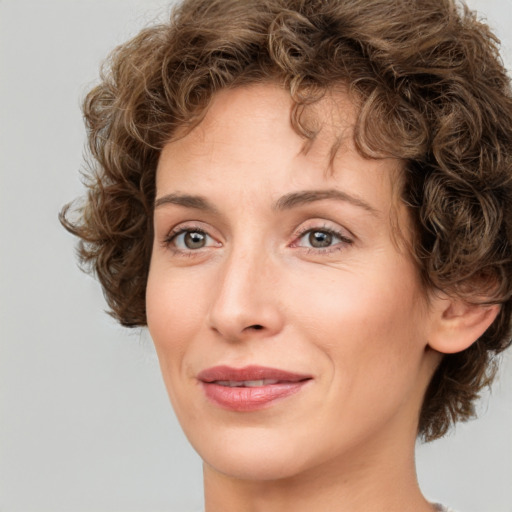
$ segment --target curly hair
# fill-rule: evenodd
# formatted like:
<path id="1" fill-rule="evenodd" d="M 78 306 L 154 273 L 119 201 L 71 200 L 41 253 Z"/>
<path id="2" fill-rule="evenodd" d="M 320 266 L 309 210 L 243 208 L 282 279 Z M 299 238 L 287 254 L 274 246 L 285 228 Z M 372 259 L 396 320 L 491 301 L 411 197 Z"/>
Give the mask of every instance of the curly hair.
<path id="1" fill-rule="evenodd" d="M 502 305 L 497 320 L 472 346 L 462 352 L 444 356 L 427 389 L 419 420 L 419 434 L 427 441 L 444 435 L 452 423 L 472 417 L 478 392 L 493 380 L 497 354 L 511 344 L 512 284 L 512 98 L 507 75 L 499 55 L 499 41 L 476 14 L 454 0 L 185 0 L 172 13 L 169 22 L 142 30 L 136 37 L 114 50 L 102 69 L 100 82 L 86 97 L 83 107 L 94 164 L 87 180 L 88 194 L 81 204 L 61 210 L 61 223 L 79 238 L 79 257 L 85 269 L 98 275 L 111 313 L 123 326 L 146 326 L 145 294 L 153 235 L 152 222 L 156 167 L 162 147 L 184 130 L 193 129 L 204 116 L 214 94 L 221 89 L 271 81 L 285 86 L 293 100 L 292 125 L 306 140 L 315 136 L 302 120 L 303 109 L 319 100 L 326 91 L 341 84 L 347 85 L 358 111 L 353 139 L 360 154 L 372 158 L 392 156 L 406 163 L 401 198 L 408 206 L 416 229 L 412 251 L 425 286 L 471 302 Z"/>

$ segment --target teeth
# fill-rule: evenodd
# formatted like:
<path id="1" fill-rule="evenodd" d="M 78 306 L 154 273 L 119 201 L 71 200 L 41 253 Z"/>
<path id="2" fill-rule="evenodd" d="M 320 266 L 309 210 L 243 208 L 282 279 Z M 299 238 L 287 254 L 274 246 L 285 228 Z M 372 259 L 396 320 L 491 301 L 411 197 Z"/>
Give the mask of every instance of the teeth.
<path id="1" fill-rule="evenodd" d="M 231 387 L 258 387 L 275 384 L 279 382 L 278 380 L 268 379 L 262 379 L 260 380 L 234 381 L 215 381 L 215 383 L 222 386 Z"/>

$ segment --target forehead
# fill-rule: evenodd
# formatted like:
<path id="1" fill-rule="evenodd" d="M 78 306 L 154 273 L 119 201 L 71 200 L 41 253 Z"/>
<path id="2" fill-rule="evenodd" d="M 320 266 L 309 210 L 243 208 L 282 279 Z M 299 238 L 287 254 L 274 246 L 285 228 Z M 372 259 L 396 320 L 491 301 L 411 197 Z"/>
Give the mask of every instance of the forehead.
<path id="1" fill-rule="evenodd" d="M 301 94 L 303 101 L 299 104 L 293 100 L 289 90 L 276 82 L 265 82 L 221 90 L 212 96 L 212 100 L 201 123 L 190 132 L 199 140 L 207 138 L 205 134 L 214 133 L 219 127 L 237 130 L 232 132 L 235 137 L 239 129 L 244 126 L 244 121 L 251 127 L 263 129 L 261 133 L 267 129 L 273 131 L 278 128 L 287 131 L 292 127 L 305 142 L 311 139 L 326 143 L 329 138 L 336 139 L 344 135 L 348 138 L 353 137 L 353 130 L 359 107 L 355 97 L 350 96 L 344 84 L 336 88 L 326 90 L 321 94 L 312 92 L 310 100 L 307 91 Z M 178 138 L 186 134 L 178 132 Z M 236 111 L 236 116 L 229 115 Z"/>
<path id="2" fill-rule="evenodd" d="M 250 198 L 251 194 L 271 199 L 288 192 L 301 189 L 338 188 L 357 194 L 364 194 L 368 200 L 378 204 L 381 210 L 388 210 L 394 196 L 394 185 L 401 174 L 402 162 L 396 159 L 369 159 L 362 156 L 354 146 L 353 133 L 358 108 L 344 90 L 328 91 L 322 99 L 302 111 L 300 119 L 305 128 L 314 135 L 310 138 L 303 137 L 293 125 L 293 104 L 289 92 L 275 84 L 261 84 L 221 91 L 216 94 L 202 122 L 191 131 L 170 141 L 163 149 L 157 169 L 157 194 L 168 193 L 183 188 L 213 192 L 215 187 Z"/>

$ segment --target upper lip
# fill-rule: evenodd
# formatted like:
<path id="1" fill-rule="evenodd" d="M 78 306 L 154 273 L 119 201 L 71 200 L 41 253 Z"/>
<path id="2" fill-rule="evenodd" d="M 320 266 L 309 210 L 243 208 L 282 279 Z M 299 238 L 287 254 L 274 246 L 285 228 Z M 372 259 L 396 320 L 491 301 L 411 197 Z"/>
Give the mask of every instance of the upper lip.
<path id="1" fill-rule="evenodd" d="M 297 373 L 274 368 L 252 365 L 239 368 L 235 368 L 223 365 L 203 369 L 197 376 L 198 380 L 207 383 L 211 383 L 217 381 L 241 381 L 272 380 L 290 382 L 297 382 L 313 378 L 310 375 Z"/>

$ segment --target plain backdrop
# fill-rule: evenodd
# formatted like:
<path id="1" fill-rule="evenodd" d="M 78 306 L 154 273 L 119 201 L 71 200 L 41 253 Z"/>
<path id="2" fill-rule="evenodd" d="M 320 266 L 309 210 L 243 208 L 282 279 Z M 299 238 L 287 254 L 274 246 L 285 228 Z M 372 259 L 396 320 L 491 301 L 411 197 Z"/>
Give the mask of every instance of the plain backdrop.
<path id="1" fill-rule="evenodd" d="M 63 204 L 82 193 L 78 171 L 83 167 L 84 129 L 78 104 L 97 77 L 98 66 L 109 50 L 137 32 L 142 26 L 167 16 L 170 2 L 159 0 L 0 0 L 0 333 L 0 512 L 129 512 L 191 512 L 202 508 L 201 464 L 184 437 L 171 410 L 147 332 L 120 328 L 103 312 L 105 305 L 98 283 L 78 270 L 74 257 L 74 239 L 59 226 L 56 215 Z M 481 401 L 481 419 L 458 427 L 454 433 L 443 440 L 418 448 L 418 476 L 427 497 L 449 504 L 461 512 L 512 512 L 512 359 L 508 355 L 491 396 Z M 468 3 L 482 12 L 502 39 L 504 60 L 512 66 L 512 2 L 508 0 L 473 0 Z"/>

